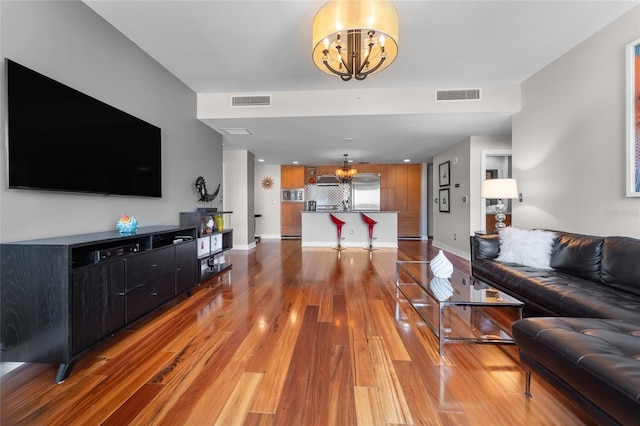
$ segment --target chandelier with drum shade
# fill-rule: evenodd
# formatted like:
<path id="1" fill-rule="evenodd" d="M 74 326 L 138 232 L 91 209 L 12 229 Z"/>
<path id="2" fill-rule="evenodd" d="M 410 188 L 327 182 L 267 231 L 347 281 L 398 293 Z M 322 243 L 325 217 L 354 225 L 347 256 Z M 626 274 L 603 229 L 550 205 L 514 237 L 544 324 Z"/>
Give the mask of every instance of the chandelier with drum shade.
<path id="1" fill-rule="evenodd" d="M 313 22 L 313 62 L 318 68 L 326 73 L 338 76 L 345 82 L 352 79 L 361 80 L 388 67 L 396 59 L 398 48 L 398 15 L 394 6 L 388 0 L 332 0 L 324 5 L 317 13 Z"/>

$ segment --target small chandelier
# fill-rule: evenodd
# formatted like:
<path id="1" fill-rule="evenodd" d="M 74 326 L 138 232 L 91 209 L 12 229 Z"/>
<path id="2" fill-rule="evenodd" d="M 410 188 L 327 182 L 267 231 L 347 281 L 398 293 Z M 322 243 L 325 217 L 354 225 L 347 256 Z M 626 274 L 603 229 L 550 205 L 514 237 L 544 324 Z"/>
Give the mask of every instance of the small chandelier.
<path id="1" fill-rule="evenodd" d="M 357 174 L 357 170 L 351 167 L 347 159 L 348 154 L 344 154 L 344 162 L 342 168 L 336 169 L 335 174 L 341 181 L 343 183 L 349 183 Z"/>
<path id="2" fill-rule="evenodd" d="M 313 22 L 313 61 L 319 69 L 329 74 L 339 76 L 344 82 L 352 79 L 363 80 L 370 74 L 376 73 L 388 67 L 396 58 L 398 47 L 398 15 L 394 6 L 387 0 L 332 0 L 324 5 L 317 13 Z"/>

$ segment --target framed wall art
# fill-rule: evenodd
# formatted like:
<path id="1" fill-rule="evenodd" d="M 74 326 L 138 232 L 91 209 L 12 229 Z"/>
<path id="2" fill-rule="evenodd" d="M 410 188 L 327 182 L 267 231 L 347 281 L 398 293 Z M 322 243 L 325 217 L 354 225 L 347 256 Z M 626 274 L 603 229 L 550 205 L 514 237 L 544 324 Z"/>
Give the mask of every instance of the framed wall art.
<path id="1" fill-rule="evenodd" d="M 450 202 L 449 198 L 450 192 L 449 188 L 444 188 L 446 189 L 440 189 L 439 192 L 439 212 L 444 212 L 449 213 L 450 211 Z"/>
<path id="2" fill-rule="evenodd" d="M 626 51 L 627 71 L 627 161 L 626 191 L 627 197 L 640 197 L 640 38 L 627 45 Z"/>
<path id="3" fill-rule="evenodd" d="M 439 167 L 439 186 L 441 187 L 450 185 L 450 161 L 446 161 L 446 162 L 440 164 Z"/>

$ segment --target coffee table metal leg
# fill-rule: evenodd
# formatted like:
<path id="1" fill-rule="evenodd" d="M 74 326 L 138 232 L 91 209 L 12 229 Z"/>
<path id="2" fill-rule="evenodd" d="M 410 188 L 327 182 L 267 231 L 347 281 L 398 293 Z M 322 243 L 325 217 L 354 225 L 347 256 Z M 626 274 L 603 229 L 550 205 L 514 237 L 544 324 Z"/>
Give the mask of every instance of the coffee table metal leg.
<path id="1" fill-rule="evenodd" d="M 444 309 L 445 309 L 444 305 L 440 304 L 439 305 L 439 349 L 440 355 L 444 355 Z"/>

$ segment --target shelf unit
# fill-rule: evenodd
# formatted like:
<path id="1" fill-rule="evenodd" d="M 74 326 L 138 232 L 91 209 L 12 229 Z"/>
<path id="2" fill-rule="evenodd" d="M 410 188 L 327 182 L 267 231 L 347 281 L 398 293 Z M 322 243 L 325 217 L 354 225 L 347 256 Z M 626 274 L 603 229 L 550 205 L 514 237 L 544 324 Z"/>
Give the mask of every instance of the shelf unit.
<path id="1" fill-rule="evenodd" d="M 232 211 L 221 211 L 205 209 L 199 209 L 194 212 L 180 212 L 180 224 L 183 226 L 195 226 L 197 231 L 197 256 L 199 268 L 199 282 L 201 283 L 224 272 L 232 267 L 230 251 L 233 247 L 233 230 L 228 227 L 219 232 L 215 226 L 217 217 L 232 214 Z"/>
<path id="2" fill-rule="evenodd" d="M 56 378 L 61 383 L 70 373 L 74 362 L 84 351 L 178 295 L 189 292 L 198 282 L 196 255 L 196 231 L 194 227 L 157 226 L 140 228 L 135 235 L 124 235 L 116 231 L 58 237 L 0 244 L 1 340 L 4 350 L 1 361 L 52 363 L 60 364 Z"/>

